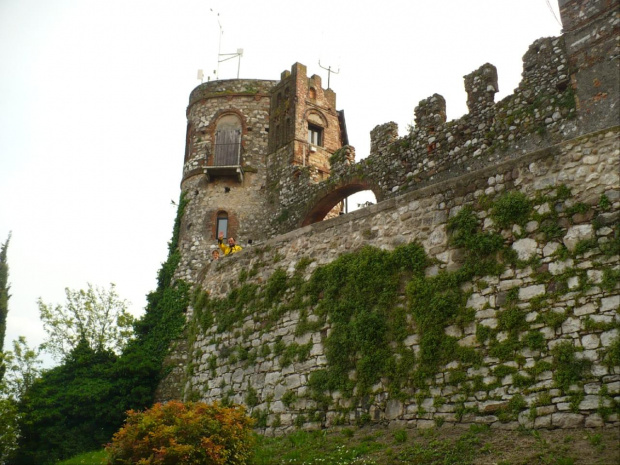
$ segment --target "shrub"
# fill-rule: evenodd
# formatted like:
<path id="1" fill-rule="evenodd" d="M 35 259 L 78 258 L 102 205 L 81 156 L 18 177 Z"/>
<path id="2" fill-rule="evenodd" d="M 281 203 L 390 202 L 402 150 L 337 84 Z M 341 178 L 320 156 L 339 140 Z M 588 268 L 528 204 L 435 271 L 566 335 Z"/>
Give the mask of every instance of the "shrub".
<path id="1" fill-rule="evenodd" d="M 115 434 L 111 443 L 106 446 L 106 450 L 109 455 L 109 464 L 116 465 L 139 463 L 162 464 L 240 465 L 248 463 L 251 457 L 253 438 L 251 428 L 253 421 L 245 413 L 243 407 L 224 408 L 216 404 L 194 403 L 184 403 L 172 401 L 165 404 L 157 403 L 150 409 L 143 412 L 129 411 L 125 425 Z"/>

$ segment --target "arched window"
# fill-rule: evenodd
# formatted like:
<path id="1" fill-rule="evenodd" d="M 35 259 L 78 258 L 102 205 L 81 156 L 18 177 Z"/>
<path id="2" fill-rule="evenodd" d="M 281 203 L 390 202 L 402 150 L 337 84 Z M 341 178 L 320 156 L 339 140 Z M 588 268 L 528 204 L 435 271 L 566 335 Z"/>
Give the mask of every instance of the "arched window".
<path id="1" fill-rule="evenodd" d="M 219 119 L 216 126 L 214 154 L 213 166 L 236 166 L 241 164 L 241 140 L 242 128 L 241 121 L 237 115 L 231 114 L 227 114 Z"/>
<path id="2" fill-rule="evenodd" d="M 216 238 L 219 238 L 220 232 L 223 232 L 224 238 L 228 238 L 228 214 L 224 211 L 219 211 L 217 215 L 216 224 Z"/>

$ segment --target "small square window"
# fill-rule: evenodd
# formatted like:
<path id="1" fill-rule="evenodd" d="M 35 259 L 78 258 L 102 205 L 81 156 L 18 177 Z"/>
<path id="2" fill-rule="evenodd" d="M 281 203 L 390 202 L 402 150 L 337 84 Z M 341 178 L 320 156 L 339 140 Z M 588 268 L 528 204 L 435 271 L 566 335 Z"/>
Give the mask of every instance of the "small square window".
<path id="1" fill-rule="evenodd" d="M 322 140 L 323 128 L 308 123 L 308 143 L 318 146 L 322 146 Z"/>
<path id="2" fill-rule="evenodd" d="M 216 238 L 219 238 L 220 231 L 221 232 L 225 233 L 223 234 L 224 238 L 228 237 L 227 227 L 228 229 L 228 217 L 226 213 L 220 213 L 217 218 L 216 231 Z"/>

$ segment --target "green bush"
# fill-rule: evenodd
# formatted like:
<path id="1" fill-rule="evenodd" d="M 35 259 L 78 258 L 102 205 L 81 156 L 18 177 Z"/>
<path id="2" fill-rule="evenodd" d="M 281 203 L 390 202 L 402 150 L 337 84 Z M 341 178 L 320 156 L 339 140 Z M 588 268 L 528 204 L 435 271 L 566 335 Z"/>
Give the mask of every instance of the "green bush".
<path id="1" fill-rule="evenodd" d="M 97 449 L 110 438 L 114 431 L 122 424 L 123 414 L 118 409 L 117 405 L 122 403 L 122 393 L 115 381 L 113 373 L 117 358 L 112 352 L 104 351 L 95 352 L 85 342 L 78 345 L 61 365 L 45 372 L 25 393 L 18 406 L 19 410 L 21 435 L 14 463 L 21 464 L 45 464 L 68 458 L 78 453 Z"/>
<path id="2" fill-rule="evenodd" d="M 198 465 L 241 465 L 249 463 L 253 451 L 252 419 L 246 415 L 243 407 L 226 408 L 216 404 L 194 403 L 184 403 L 172 401 L 165 404 L 157 403 L 150 409 L 143 412 L 129 411 L 126 423 L 114 436 L 111 443 L 106 446 L 110 465 L 127 465 L 137 463 L 155 465 L 159 464 Z"/>

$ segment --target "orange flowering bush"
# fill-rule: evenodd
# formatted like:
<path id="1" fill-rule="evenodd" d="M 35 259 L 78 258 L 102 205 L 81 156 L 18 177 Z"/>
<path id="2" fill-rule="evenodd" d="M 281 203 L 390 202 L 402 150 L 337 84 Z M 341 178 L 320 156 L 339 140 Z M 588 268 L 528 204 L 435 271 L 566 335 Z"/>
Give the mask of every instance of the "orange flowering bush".
<path id="1" fill-rule="evenodd" d="M 253 420 L 246 415 L 242 406 L 227 408 L 214 404 L 171 401 L 163 404 L 159 403 L 144 412 L 130 410 L 124 426 L 114 434 L 112 442 L 105 447 L 110 465 L 140 464 L 145 465 L 173 464 L 177 465 L 242 465 L 247 464 L 252 454 L 253 438 L 251 429 Z"/>

